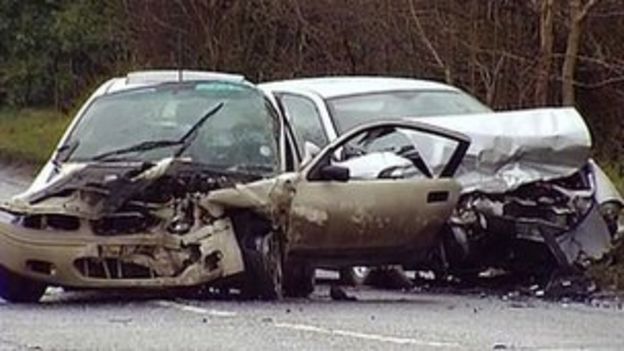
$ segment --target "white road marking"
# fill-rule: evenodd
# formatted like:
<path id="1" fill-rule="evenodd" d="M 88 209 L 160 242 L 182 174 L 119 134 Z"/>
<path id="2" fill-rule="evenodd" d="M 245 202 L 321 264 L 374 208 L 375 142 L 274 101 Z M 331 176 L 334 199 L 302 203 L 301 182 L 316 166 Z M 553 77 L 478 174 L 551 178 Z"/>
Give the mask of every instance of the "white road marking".
<path id="1" fill-rule="evenodd" d="M 160 307 L 173 308 L 186 312 L 217 317 L 229 318 L 238 316 L 236 312 L 226 311 L 211 309 L 206 309 L 194 306 L 187 305 L 170 301 L 163 300 L 159 300 L 154 303 Z"/>
<path id="2" fill-rule="evenodd" d="M 462 346 L 456 343 L 420 340 L 412 338 L 397 337 L 353 331 L 337 329 L 331 329 L 305 324 L 281 323 L 277 322 L 273 324 L 279 328 L 310 332 L 319 334 L 334 335 L 356 338 L 361 339 L 405 345 L 413 345 L 444 348 L 459 348 Z"/>
<path id="3" fill-rule="evenodd" d="M 440 341 L 429 341 L 410 338 L 391 336 L 339 329 L 333 329 L 306 324 L 302 324 L 278 322 L 273 322 L 272 325 L 277 328 L 328 335 L 333 335 L 345 337 L 403 345 L 415 345 L 424 347 L 451 348 L 459 348 L 462 346 L 456 343 Z M 225 318 L 237 317 L 239 315 L 235 312 L 203 308 L 165 300 L 159 300 L 154 302 L 157 306 L 168 308 L 173 308 L 182 311 L 197 314 Z"/>

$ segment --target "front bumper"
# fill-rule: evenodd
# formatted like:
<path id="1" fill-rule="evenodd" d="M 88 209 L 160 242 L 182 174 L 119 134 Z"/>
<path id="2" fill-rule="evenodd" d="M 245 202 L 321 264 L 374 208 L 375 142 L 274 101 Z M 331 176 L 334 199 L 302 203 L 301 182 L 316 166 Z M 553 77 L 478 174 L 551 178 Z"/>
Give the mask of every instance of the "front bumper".
<path id="1" fill-rule="evenodd" d="M 162 288 L 195 286 L 212 282 L 220 278 L 240 273 L 244 268 L 241 253 L 229 219 L 219 219 L 212 224 L 204 226 L 184 236 L 176 236 L 164 233 L 152 233 L 106 237 L 97 236 L 89 232 L 78 231 L 41 230 L 24 228 L 11 222 L 11 216 L 0 211 L 0 265 L 19 275 L 51 285 L 82 288 Z"/>

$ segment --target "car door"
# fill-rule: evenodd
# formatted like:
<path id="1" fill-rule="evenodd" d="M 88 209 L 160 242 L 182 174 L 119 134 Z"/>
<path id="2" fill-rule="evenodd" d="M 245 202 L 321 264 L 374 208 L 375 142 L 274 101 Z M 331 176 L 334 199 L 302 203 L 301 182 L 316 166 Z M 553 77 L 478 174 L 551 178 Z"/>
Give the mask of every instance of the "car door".
<path id="1" fill-rule="evenodd" d="M 290 93 L 281 92 L 275 94 L 282 111 L 289 122 L 297 137 L 298 143 L 301 148 L 299 152 L 304 153 L 303 147 L 306 141 L 320 147 L 324 147 L 329 143 L 330 137 L 327 132 L 326 126 L 318 106 L 311 98 L 294 93 Z"/>
<path id="2" fill-rule="evenodd" d="M 299 180 L 293 183 L 287 239 L 288 251 L 295 255 L 315 257 L 358 257 L 365 260 L 375 260 L 382 256 L 391 256 L 395 253 L 427 250 L 435 244 L 439 230 L 449 217 L 457 202 L 461 186 L 452 178 L 470 143 L 468 136 L 415 121 L 388 121 L 370 124 L 356 128 L 332 142 L 301 170 Z M 430 143 L 432 137 L 439 138 L 439 142 L 454 145 L 445 168 L 438 174 L 432 174 L 418 154 L 415 134 L 423 135 Z M 401 134 L 401 138 L 391 138 L 397 133 Z M 404 146 L 396 141 L 402 139 Z"/>

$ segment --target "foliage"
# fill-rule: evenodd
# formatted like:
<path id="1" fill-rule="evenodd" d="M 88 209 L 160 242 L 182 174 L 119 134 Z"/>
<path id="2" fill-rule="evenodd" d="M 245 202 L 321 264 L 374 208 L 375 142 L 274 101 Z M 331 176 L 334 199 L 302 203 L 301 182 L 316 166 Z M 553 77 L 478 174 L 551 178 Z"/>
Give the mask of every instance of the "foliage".
<path id="1" fill-rule="evenodd" d="M 121 35 L 122 31 L 117 18 L 123 18 L 123 12 L 116 13 L 116 1 L 104 2 L 97 0 L 0 0 L 0 103 L 16 106 L 53 105 L 61 109 L 69 108 L 72 101 L 94 79 L 100 75 L 107 75 L 116 69 L 118 62 L 124 60 L 125 49 L 122 44 Z"/>
<path id="2" fill-rule="evenodd" d="M 54 57 L 55 43 L 52 33 L 49 29 L 53 24 L 53 18 L 49 15 L 58 7 L 54 2 L 30 0 L 2 0 L 3 4 L 0 9 L 0 58 L 0 94 L 10 104 L 19 105 L 43 99 L 48 90 L 46 79 L 50 72 L 50 68 L 47 58 Z"/>

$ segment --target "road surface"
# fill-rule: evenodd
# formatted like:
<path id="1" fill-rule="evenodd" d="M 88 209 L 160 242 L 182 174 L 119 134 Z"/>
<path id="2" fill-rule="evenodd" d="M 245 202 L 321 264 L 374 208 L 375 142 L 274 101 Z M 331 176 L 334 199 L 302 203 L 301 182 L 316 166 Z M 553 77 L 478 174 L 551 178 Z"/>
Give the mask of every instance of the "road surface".
<path id="1" fill-rule="evenodd" d="M 102 292 L 65 292 L 60 289 L 49 289 L 40 305 L 13 305 L 0 301 L 0 350 L 312 350 L 486 350 L 490 349 L 567 350 L 587 349 L 596 350 L 624 350 L 624 312 L 619 305 L 599 303 L 595 306 L 528 299 L 504 299 L 496 295 L 473 295 L 383 291 L 366 288 L 348 291 L 357 301 L 334 301 L 329 298 L 328 287 L 320 284 L 310 299 L 295 299 L 274 303 L 217 299 L 186 299 L 159 294 L 133 296 Z M 0 198 L 16 193 L 27 183 L 10 170 L 0 170 Z"/>

